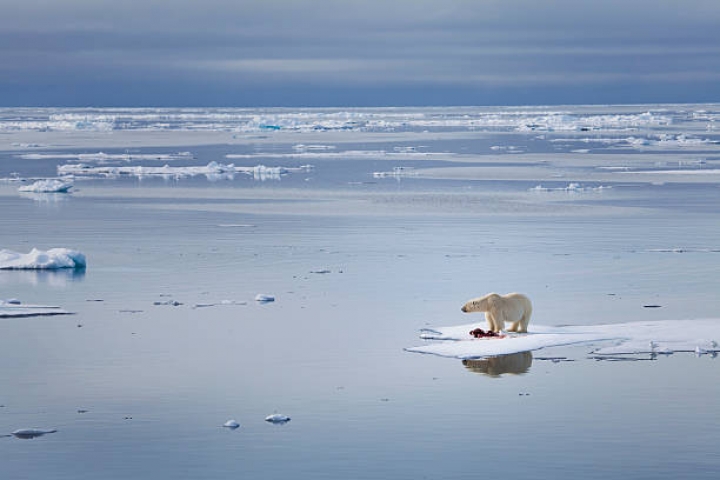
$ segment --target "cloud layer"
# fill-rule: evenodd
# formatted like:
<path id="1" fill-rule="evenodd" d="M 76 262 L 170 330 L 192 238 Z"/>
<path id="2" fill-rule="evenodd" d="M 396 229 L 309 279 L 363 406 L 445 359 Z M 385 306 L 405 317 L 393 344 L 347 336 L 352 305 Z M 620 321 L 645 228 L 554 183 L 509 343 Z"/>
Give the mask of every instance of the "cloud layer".
<path id="1" fill-rule="evenodd" d="M 446 0 L 343 1 L 311 0 L 235 1 L 219 0 L 166 2 L 157 0 L 114 2 L 82 0 L 2 2 L 0 22 L 0 105 L 286 105 L 290 106 L 565 103 L 612 103 L 711 101 L 720 94 L 720 40 L 716 27 L 720 22 L 720 4 L 712 0 L 575 2 L 560 0 L 546 2 Z"/>

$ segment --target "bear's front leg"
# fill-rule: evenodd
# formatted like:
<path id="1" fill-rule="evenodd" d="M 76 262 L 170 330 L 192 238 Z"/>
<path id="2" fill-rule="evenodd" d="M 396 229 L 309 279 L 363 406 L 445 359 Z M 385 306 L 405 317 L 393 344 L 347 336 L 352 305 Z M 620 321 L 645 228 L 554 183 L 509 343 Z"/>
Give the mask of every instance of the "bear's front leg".
<path id="1" fill-rule="evenodd" d="M 488 326 L 490 331 L 497 332 L 495 333 L 502 331 L 504 328 L 504 322 L 491 313 L 486 311 L 486 318 L 488 322 Z"/>

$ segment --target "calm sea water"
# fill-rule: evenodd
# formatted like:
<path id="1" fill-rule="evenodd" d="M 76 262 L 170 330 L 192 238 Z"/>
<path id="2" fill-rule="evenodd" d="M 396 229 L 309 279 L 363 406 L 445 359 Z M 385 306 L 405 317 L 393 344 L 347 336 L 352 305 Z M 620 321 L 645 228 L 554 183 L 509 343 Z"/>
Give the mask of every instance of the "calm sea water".
<path id="1" fill-rule="evenodd" d="M 553 117 L 554 129 L 539 123 L 543 110 L 497 128 L 487 116 L 470 110 L 481 126 L 458 123 L 468 112 L 428 112 L 437 123 L 419 125 L 417 109 L 404 110 L 407 127 L 385 130 L 339 124 L 338 131 L 317 129 L 282 132 L 313 114 L 267 117 L 281 130 L 239 131 L 233 120 L 226 144 L 188 145 L 187 166 L 226 160 L 225 154 L 257 153 L 235 164 L 315 165 L 315 170 L 261 183 L 243 175 L 213 183 L 202 177 L 175 179 L 75 179 L 75 192 L 65 196 L 19 195 L 15 182 L 0 183 L 0 247 L 20 251 L 61 246 L 81 250 L 88 258 L 87 272 L 0 272 L 0 298 L 18 298 L 27 303 L 60 305 L 76 315 L 0 320 L 0 434 L 27 427 L 56 428 L 58 432 L 31 440 L 0 438 L 0 463 L 7 478 L 102 479 L 291 478 L 574 478 L 715 478 L 720 470 L 718 359 L 687 354 L 613 362 L 590 359 L 587 347 L 552 349 L 494 362 L 471 362 L 407 353 L 402 348 L 419 344 L 418 330 L 429 325 L 455 325 L 482 318 L 463 315 L 458 308 L 469 298 L 491 291 L 523 291 L 535 301 L 534 322 L 544 324 L 589 324 L 714 316 L 720 307 L 717 291 L 720 266 L 720 190 L 711 170 L 718 160 L 712 105 L 653 110 L 652 122 L 633 127 L 622 124 L 646 110 L 620 107 Z M 423 168 L 476 165 L 547 168 L 530 154 L 570 155 L 579 148 L 597 148 L 602 155 L 543 185 L 558 191 L 528 191 L 541 182 L 520 173 L 517 178 L 373 177 L 396 166 Z M 24 126 L 0 146 L 0 176 L 49 177 L 66 158 L 23 159 L 22 153 L 123 153 L 130 147 L 64 146 L 53 135 Z M 595 172 L 611 160 L 630 165 L 639 156 L 654 169 L 664 168 L 681 158 L 709 171 L 701 180 L 661 182 L 592 180 Z M 347 151 L 367 151 L 365 156 L 272 157 L 313 143 Z M 410 145 L 422 150 L 479 157 L 466 159 L 392 157 L 382 153 Z M 607 139 L 646 138 L 645 151 L 607 148 Z M 60 138 L 75 140 L 78 112 L 59 112 L 53 122 L 76 121 Z M 99 144 L 126 133 L 116 122 L 110 132 L 82 132 Z M 563 191 L 575 177 L 604 190 Z M 269 425 L 263 418 L 277 411 L 293 418 L 287 425 Z M 179 151 L 162 143 L 134 148 L 135 153 Z M 43 147 L 17 141 L 20 135 L 47 140 Z M 253 299 L 258 293 L 274 295 L 277 301 L 260 305 Z M 362 117 L 395 121 L 399 111 Z M 415 138 L 426 129 L 453 137 Z M 32 111 L 23 118 L 44 122 L 43 111 Z M 230 418 L 242 424 L 236 431 L 221 427 Z M 4 111 L 1 117 L 17 123 L 20 113 Z M 582 130 L 604 120 L 603 131 Z M 668 116 L 676 121 L 658 126 L 656 119 Z M 482 160 L 506 149 L 507 157 Z M 172 299 L 181 305 L 155 305 Z M 81 112 L 90 123 L 95 112 Z"/>

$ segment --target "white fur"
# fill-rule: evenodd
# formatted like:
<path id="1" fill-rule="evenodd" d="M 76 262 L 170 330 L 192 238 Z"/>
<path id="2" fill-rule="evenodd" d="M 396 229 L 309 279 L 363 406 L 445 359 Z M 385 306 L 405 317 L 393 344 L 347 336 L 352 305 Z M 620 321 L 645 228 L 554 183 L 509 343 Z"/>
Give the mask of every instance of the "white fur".
<path id="1" fill-rule="evenodd" d="M 489 330 L 495 332 L 499 332 L 505 330 L 505 322 L 510 322 L 511 325 L 508 331 L 522 333 L 527 332 L 527 328 L 532 312 L 532 305 L 530 299 L 524 295 L 517 293 L 510 293 L 506 295 L 500 295 L 493 292 L 482 297 L 470 300 L 462 307 L 462 311 L 467 313 L 474 312 L 485 312 Z"/>

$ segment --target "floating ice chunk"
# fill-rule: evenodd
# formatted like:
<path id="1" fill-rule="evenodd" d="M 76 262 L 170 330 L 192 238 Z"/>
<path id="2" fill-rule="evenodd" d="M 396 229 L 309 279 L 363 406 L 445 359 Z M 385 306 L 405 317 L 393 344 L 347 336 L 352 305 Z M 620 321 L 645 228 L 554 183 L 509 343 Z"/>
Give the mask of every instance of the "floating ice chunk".
<path id="1" fill-rule="evenodd" d="M 538 185 L 529 189 L 528 191 L 533 192 L 563 192 L 570 193 L 593 192 L 601 192 L 601 191 L 610 189 L 613 187 L 608 186 L 586 187 L 579 183 L 573 182 L 564 187 L 550 188 Z"/>
<path id="2" fill-rule="evenodd" d="M 160 306 L 166 305 L 167 306 L 179 306 L 184 304 L 180 302 L 173 299 L 168 299 L 170 300 L 161 301 L 157 301 L 153 302 L 153 305 Z"/>
<path id="3" fill-rule="evenodd" d="M 192 308 L 197 308 L 214 307 L 219 305 L 223 306 L 240 305 L 247 305 L 247 302 L 243 301 L 231 300 L 222 300 L 218 302 L 198 303 L 194 304 Z"/>
<path id="4" fill-rule="evenodd" d="M 49 430 L 34 428 L 28 428 L 24 429 L 19 429 L 12 432 L 12 435 L 17 438 L 24 439 L 30 439 L 42 436 L 48 434 L 57 432 L 57 429 L 47 429 Z"/>
<path id="5" fill-rule="evenodd" d="M 315 151 L 334 150 L 336 147 L 332 145 L 308 145 L 298 144 L 293 146 L 294 150 L 303 152 L 306 151 Z"/>
<path id="6" fill-rule="evenodd" d="M 417 148 L 413 146 L 397 146 L 393 148 L 393 151 L 400 153 L 413 153 L 417 152 Z"/>
<path id="7" fill-rule="evenodd" d="M 254 179 L 262 181 L 269 180 L 278 180 L 282 177 L 280 176 L 289 173 L 286 169 L 282 167 L 267 167 L 263 165 L 258 165 L 252 168 L 252 174 Z"/>
<path id="8" fill-rule="evenodd" d="M 247 302 L 245 301 L 231 300 L 222 300 L 218 303 L 221 305 L 247 305 Z"/>
<path id="9" fill-rule="evenodd" d="M 111 161 L 126 161 L 124 162 L 143 160 L 183 160 L 195 158 L 191 152 L 182 152 L 167 154 L 141 154 L 135 153 L 109 154 L 102 152 L 96 153 L 30 153 L 18 155 L 21 158 L 29 160 L 59 159 L 76 160 L 87 162 L 107 163 Z"/>
<path id="10" fill-rule="evenodd" d="M 46 179 L 42 180 L 38 180 L 31 185 L 22 186 L 17 189 L 21 192 L 40 193 L 67 193 L 73 186 L 72 182 L 60 179 Z"/>
<path id="11" fill-rule="evenodd" d="M 167 164 L 161 167 L 153 167 L 136 165 L 118 166 L 91 166 L 81 163 L 60 165 L 57 169 L 59 175 L 109 176 L 159 176 L 179 178 L 190 177 L 198 175 L 206 175 L 210 180 L 225 179 L 232 179 L 235 173 L 242 173 L 250 175 L 259 180 L 270 179 L 277 179 L 286 174 L 294 172 L 308 172 L 314 168 L 310 165 L 306 165 L 299 167 L 267 167 L 263 165 L 258 165 L 254 167 L 243 167 L 232 164 L 223 164 L 213 161 L 203 166 L 182 166 L 174 167 Z"/>
<path id="12" fill-rule="evenodd" d="M 232 419 L 227 421 L 223 424 L 223 427 L 230 429 L 236 429 L 240 427 L 240 425 L 236 420 Z"/>
<path id="13" fill-rule="evenodd" d="M 273 302 L 275 301 L 275 297 L 271 295 L 263 294 L 257 294 L 255 298 L 255 301 L 259 303 L 268 303 Z"/>
<path id="14" fill-rule="evenodd" d="M 31 270 L 71 268 L 80 270 L 86 268 L 86 260 L 85 255 L 78 251 L 65 248 L 54 248 L 44 251 L 33 248 L 33 250 L 27 254 L 23 254 L 4 249 L 0 251 L 0 270 L 5 269 L 27 269 Z"/>
<path id="15" fill-rule="evenodd" d="M 284 424 L 290 421 L 292 419 L 291 418 L 285 415 L 281 414 L 273 414 L 266 417 L 265 421 L 275 424 Z"/>
<path id="16" fill-rule="evenodd" d="M 378 172 L 373 172 L 373 177 L 377 178 L 392 177 L 396 177 L 417 176 L 418 172 L 414 171 L 412 167 L 407 167 L 397 166 L 399 167 L 394 167 L 392 171 Z"/>
<path id="17" fill-rule="evenodd" d="M 52 306 L 36 305 L 22 304 L 18 299 L 10 299 L 8 300 L 0 300 L 0 318 L 16 318 L 38 316 L 67 315 L 73 313 L 63 309 L 58 306 Z"/>

